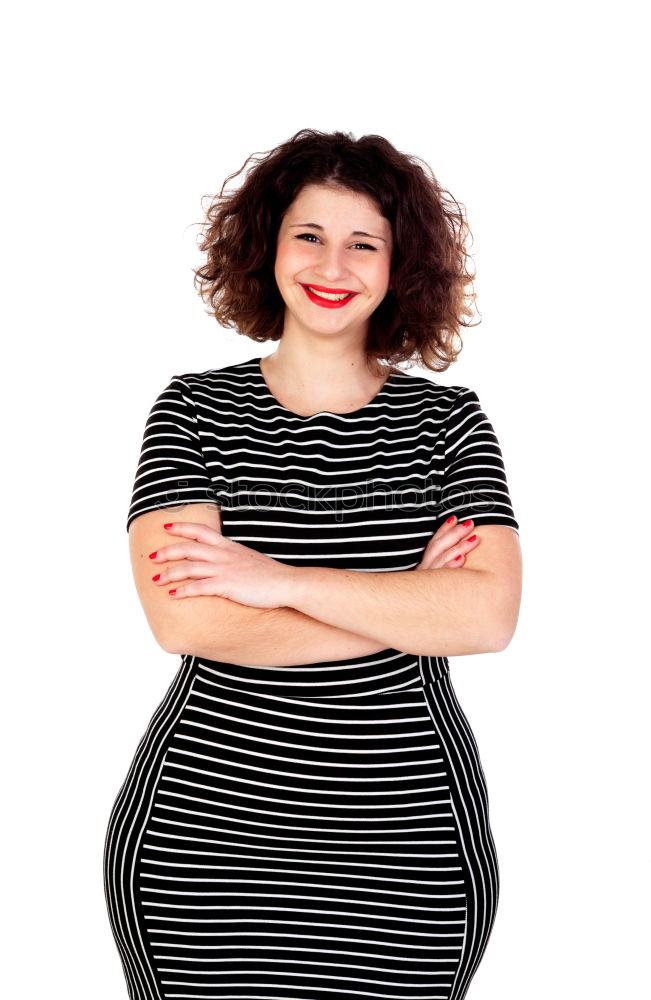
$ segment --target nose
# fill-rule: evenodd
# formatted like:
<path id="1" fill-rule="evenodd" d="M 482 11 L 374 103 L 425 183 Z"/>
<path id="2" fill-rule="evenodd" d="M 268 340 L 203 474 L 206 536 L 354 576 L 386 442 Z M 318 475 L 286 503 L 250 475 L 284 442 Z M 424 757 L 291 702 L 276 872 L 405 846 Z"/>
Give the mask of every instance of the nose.
<path id="1" fill-rule="evenodd" d="M 331 283 L 336 284 L 347 272 L 347 265 L 345 259 L 345 248 L 332 245 L 324 248 L 319 258 L 318 271 L 318 275 L 323 278 L 323 284 Z"/>

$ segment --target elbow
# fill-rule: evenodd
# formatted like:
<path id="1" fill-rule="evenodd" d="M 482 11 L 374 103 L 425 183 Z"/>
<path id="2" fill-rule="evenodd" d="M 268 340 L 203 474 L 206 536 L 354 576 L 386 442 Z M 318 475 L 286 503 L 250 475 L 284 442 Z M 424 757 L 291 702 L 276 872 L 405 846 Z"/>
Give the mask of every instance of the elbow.
<path id="1" fill-rule="evenodd" d="M 500 652 L 506 649 L 512 638 L 514 633 L 514 629 L 494 633 L 491 638 L 490 649 L 486 651 L 495 652 Z"/>
<path id="2" fill-rule="evenodd" d="M 176 632 L 167 632 L 157 637 L 157 641 L 166 652 L 173 654 L 195 656 L 211 660 L 233 663 L 238 661 L 231 646 L 225 642 L 223 637 L 212 636 L 208 639 L 197 637 L 193 640 Z"/>
<path id="3" fill-rule="evenodd" d="M 519 616 L 521 596 L 521 590 L 510 585 L 497 594 L 493 593 L 493 600 L 490 617 L 492 625 L 489 638 L 491 652 L 500 652 L 507 648 L 515 633 Z"/>
<path id="4" fill-rule="evenodd" d="M 163 650 L 168 653 L 182 655 L 191 651 L 187 648 L 188 644 L 177 635 L 170 632 L 163 631 L 155 635 L 156 640 Z"/>
<path id="5" fill-rule="evenodd" d="M 476 632 L 472 638 L 472 642 L 469 643 L 468 650 L 471 654 L 492 653 L 502 652 L 508 645 L 514 633 L 505 628 L 499 628 L 493 627 L 479 636 Z"/>
<path id="6" fill-rule="evenodd" d="M 498 630 L 494 627 L 482 628 L 476 626 L 471 629 L 465 629 L 455 637 L 450 637 L 443 643 L 439 637 L 427 644 L 427 650 L 419 649 L 407 649 L 405 645 L 399 647 L 406 652 L 413 652 L 414 655 L 434 657 L 460 656 L 499 652 L 506 648 L 512 636 L 507 630 Z"/>
<path id="7" fill-rule="evenodd" d="M 140 598 L 151 634 L 157 643 L 165 652 L 173 654 L 189 652 L 183 648 L 185 644 L 179 636 L 178 621 L 169 620 L 173 617 L 161 613 L 157 603 L 147 601 Z"/>
<path id="8" fill-rule="evenodd" d="M 516 610 L 515 614 L 510 614 L 501 621 L 500 627 L 493 630 L 491 636 L 491 652 L 500 652 L 507 648 L 511 641 L 515 633 L 518 615 Z"/>
<path id="9" fill-rule="evenodd" d="M 159 614 L 154 613 L 151 609 L 145 606 L 145 612 L 151 633 L 159 646 L 166 652 L 172 654 L 176 654 L 189 652 L 189 650 L 183 647 L 186 645 L 180 636 L 178 628 L 171 627 L 178 624 Z"/>

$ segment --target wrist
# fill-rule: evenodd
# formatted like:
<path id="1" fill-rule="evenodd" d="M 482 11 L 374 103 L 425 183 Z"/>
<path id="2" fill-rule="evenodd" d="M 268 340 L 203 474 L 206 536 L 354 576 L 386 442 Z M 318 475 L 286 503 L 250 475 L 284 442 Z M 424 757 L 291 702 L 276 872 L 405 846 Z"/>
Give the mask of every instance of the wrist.
<path id="1" fill-rule="evenodd" d="M 299 611 L 304 611 L 305 604 L 309 604 L 308 596 L 312 590 L 315 583 L 322 571 L 319 567 L 302 567 L 286 566 L 282 587 L 282 598 L 284 605 Z M 309 610 L 304 613 L 309 614 Z"/>

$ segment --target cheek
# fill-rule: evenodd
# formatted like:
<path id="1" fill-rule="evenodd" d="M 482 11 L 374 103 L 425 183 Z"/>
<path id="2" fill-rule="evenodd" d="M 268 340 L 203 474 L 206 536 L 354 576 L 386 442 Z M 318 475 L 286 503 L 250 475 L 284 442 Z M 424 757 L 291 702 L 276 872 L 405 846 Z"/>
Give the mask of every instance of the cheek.
<path id="1" fill-rule="evenodd" d="M 368 278 L 373 284 L 381 286 L 388 286 L 390 279 L 390 262 L 388 258 L 384 258 L 381 260 L 373 262 L 373 268 L 369 267 Z"/>
<path id="2" fill-rule="evenodd" d="M 277 246 L 275 264 L 276 271 L 291 272 L 299 269 L 305 265 L 306 258 L 309 257 L 309 250 L 306 254 L 305 248 L 301 246 L 299 242 L 294 243 L 283 242 Z"/>

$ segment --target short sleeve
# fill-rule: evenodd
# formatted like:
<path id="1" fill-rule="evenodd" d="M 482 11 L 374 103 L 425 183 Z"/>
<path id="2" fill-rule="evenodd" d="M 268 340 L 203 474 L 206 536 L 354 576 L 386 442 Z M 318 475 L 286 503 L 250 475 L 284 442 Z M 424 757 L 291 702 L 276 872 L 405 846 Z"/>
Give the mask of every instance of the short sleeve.
<path id="1" fill-rule="evenodd" d="M 132 520 L 140 514 L 169 507 L 177 508 L 187 503 L 217 503 L 202 451 L 196 410 L 190 388 L 181 376 L 173 376 L 169 384 L 156 399 L 147 418 L 126 524 L 127 532 Z"/>
<path id="2" fill-rule="evenodd" d="M 477 394 L 471 389 L 461 387 L 447 418 L 445 429 L 444 462 L 440 515 L 437 519 L 437 528 L 453 513 L 461 521 L 471 518 L 477 526 L 484 524 L 500 524 L 510 526 L 519 532 L 519 524 L 516 520 L 510 496 L 502 453 L 494 428 L 482 408 Z"/>

